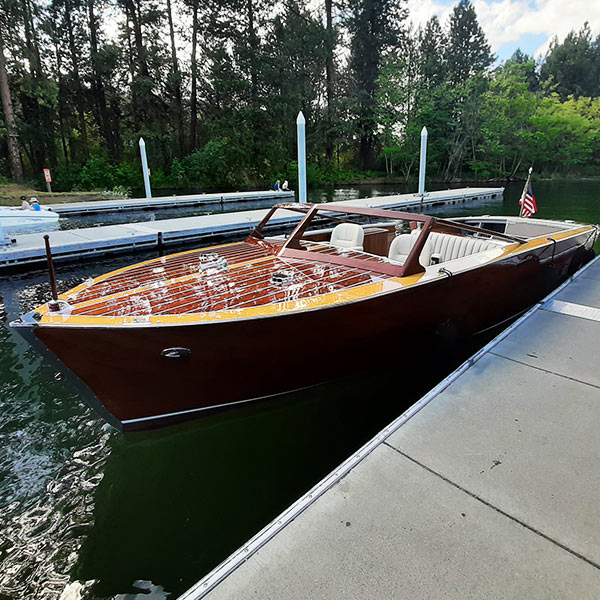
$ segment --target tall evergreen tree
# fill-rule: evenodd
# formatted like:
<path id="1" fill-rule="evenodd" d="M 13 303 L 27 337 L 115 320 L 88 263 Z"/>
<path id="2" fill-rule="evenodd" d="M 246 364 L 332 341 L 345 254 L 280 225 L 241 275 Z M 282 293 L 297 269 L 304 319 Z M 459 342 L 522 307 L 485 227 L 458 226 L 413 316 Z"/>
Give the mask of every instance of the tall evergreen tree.
<path id="1" fill-rule="evenodd" d="M 183 113 L 182 90 L 182 75 L 179 67 L 179 63 L 176 50 L 175 35 L 171 4 L 171 0 L 166 1 L 169 32 L 171 47 L 171 68 L 168 80 L 168 87 L 170 94 L 173 98 L 172 108 L 172 112 L 177 133 L 177 141 L 181 155 L 185 154 L 184 114 Z"/>
<path id="2" fill-rule="evenodd" d="M 443 31 L 437 16 L 433 16 L 419 33 L 418 37 L 420 72 L 423 87 L 426 89 L 433 89 L 443 83 L 446 79 L 447 73 L 447 69 L 445 57 L 445 50 L 447 43 L 446 37 Z"/>
<path id="3" fill-rule="evenodd" d="M 589 24 L 585 23 L 583 28 L 577 33 L 572 30 L 561 44 L 555 37 L 540 71 L 541 78 L 555 90 L 564 101 L 569 95 L 593 97 L 600 95 L 600 35 L 593 41 Z"/>
<path id="4" fill-rule="evenodd" d="M 373 168 L 377 141 L 376 106 L 377 84 L 384 57 L 390 50 L 398 45 L 402 30 L 403 23 L 407 13 L 399 0 L 349 0 L 349 15 L 347 21 L 347 26 L 351 36 L 350 58 L 349 62 L 350 80 L 349 92 L 352 97 L 352 111 L 354 115 L 356 135 L 358 139 L 358 161 L 361 169 Z"/>
<path id="5" fill-rule="evenodd" d="M 23 174 L 21 162 L 19 139 L 15 116 L 13 108 L 12 97 L 8 81 L 8 76 L 4 51 L 3 29 L 6 25 L 0 18 L 0 96 L 2 104 L 6 128 L 8 152 L 11 172 L 15 182 L 22 183 L 23 179 Z"/>
<path id="6" fill-rule="evenodd" d="M 449 82 L 453 85 L 459 85 L 464 83 L 472 76 L 488 68 L 494 60 L 484 33 L 478 22 L 475 10 L 470 0 L 460 0 L 453 10 L 450 16 L 447 40 L 446 61 L 447 65 Z"/>

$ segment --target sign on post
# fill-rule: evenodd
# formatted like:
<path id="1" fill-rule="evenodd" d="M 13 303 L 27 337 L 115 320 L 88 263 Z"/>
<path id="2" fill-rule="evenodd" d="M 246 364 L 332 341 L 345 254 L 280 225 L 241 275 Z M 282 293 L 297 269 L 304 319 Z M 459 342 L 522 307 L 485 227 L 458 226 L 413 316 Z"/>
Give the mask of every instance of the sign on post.
<path id="1" fill-rule="evenodd" d="M 52 179 L 51 178 L 51 174 L 50 170 L 45 168 L 46 169 L 43 169 L 44 176 L 47 188 L 47 192 L 52 193 L 51 184 Z"/>

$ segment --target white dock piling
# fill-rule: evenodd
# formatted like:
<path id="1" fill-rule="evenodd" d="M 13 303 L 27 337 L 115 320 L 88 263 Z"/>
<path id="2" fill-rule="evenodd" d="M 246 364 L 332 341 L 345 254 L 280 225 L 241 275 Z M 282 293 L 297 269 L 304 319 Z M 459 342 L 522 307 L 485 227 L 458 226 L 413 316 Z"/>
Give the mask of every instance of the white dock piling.
<path id="1" fill-rule="evenodd" d="M 139 143 L 142 165 L 142 169 L 144 180 L 145 190 L 146 194 L 146 198 L 152 198 L 151 190 L 149 173 L 147 160 L 145 143 L 144 138 L 140 137 Z"/>
<path id="2" fill-rule="evenodd" d="M 305 131 L 305 118 L 301 110 L 297 118 L 297 134 L 298 156 L 298 169 L 299 203 L 306 203 L 307 199 L 306 176 L 306 154 Z"/>
<path id="3" fill-rule="evenodd" d="M 427 138 L 428 134 L 427 129 L 424 125 L 421 132 L 420 160 L 419 177 L 419 184 L 418 195 L 423 196 L 425 195 L 425 179 L 426 167 L 427 145 Z"/>

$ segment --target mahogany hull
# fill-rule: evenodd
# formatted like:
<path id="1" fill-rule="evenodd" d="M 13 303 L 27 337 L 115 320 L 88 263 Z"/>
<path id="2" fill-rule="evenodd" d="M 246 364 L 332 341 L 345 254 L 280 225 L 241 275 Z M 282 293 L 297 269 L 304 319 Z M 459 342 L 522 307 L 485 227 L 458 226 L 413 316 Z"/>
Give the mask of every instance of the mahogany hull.
<path id="1" fill-rule="evenodd" d="M 200 417 L 206 411 L 300 389 L 355 372 L 395 364 L 406 372 L 412 363 L 426 359 L 425 351 L 448 331 L 459 338 L 464 338 L 506 320 L 535 303 L 590 258 L 591 254 L 582 248 L 584 236 L 557 243 L 552 260 L 546 247 L 506 258 L 465 272 L 358 301 L 309 310 L 256 318 L 194 324 L 127 327 L 36 327 L 35 336 L 81 379 L 112 415 L 117 425 L 126 430 L 152 428 L 168 422 Z M 188 348 L 190 355 L 180 358 L 166 358 L 160 354 L 165 348 Z"/>

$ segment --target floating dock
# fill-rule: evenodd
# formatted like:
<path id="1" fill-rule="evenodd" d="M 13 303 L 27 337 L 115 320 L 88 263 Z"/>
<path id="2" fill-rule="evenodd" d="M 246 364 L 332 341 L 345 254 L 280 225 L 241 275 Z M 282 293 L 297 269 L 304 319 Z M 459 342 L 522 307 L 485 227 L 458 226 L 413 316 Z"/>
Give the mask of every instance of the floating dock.
<path id="1" fill-rule="evenodd" d="M 150 210 L 197 206 L 208 204 L 218 204 L 272 200 L 279 202 L 288 202 L 294 200 L 294 191 L 253 191 L 251 192 L 240 192 L 209 194 L 181 195 L 149 198 L 129 199 L 117 199 L 93 201 L 49 204 L 45 206 L 62 216 L 131 211 Z"/>
<path id="2" fill-rule="evenodd" d="M 597 353 L 600 336 L 600 260 L 599 256 L 470 359 L 207 576 L 181 596 L 180 600 L 253 598 L 297 600 L 343 598 L 349 600 L 402 598 L 419 599 L 597 599 L 600 588 L 600 435 L 600 360 Z"/>
<path id="3" fill-rule="evenodd" d="M 269 209 L 259 209 L 181 218 L 49 232 L 54 260 L 68 260 L 143 249 L 160 248 L 170 245 L 208 240 L 216 237 L 239 236 L 247 234 L 255 228 L 267 213 Z M 42 233 L 13 236 L 14 242 L 0 247 L 0 270 L 25 268 L 45 262 L 45 248 Z M 467 188 L 433 192 L 424 197 L 423 208 L 502 198 L 503 188 Z M 420 207 L 420 198 L 412 194 L 405 194 L 339 202 L 334 204 L 388 208 L 399 208 L 409 211 L 418 211 Z M 273 222 L 277 226 L 284 226 L 300 219 L 302 215 L 289 211 Z M 281 192 L 277 198 L 286 201 Z"/>

